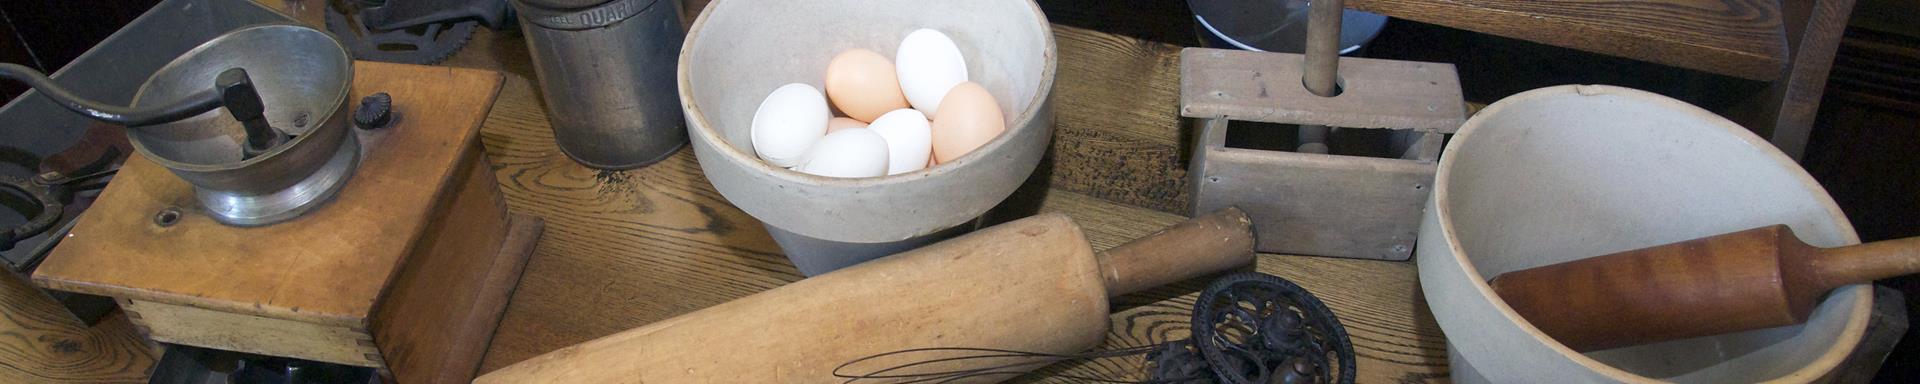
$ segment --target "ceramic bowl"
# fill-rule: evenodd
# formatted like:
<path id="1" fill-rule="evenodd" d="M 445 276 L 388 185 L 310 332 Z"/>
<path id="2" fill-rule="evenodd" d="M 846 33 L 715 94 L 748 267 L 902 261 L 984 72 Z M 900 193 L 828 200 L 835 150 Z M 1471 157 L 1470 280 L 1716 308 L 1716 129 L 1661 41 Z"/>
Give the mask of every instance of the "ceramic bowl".
<path id="1" fill-rule="evenodd" d="M 1010 195 L 1034 170 L 1049 143 L 1054 121 L 1050 100 L 1056 67 L 1055 45 L 1049 23 L 1035 3 L 1028 0 L 911 1 L 907 0 L 821 0 L 813 1 L 733 0 L 712 2 L 693 24 L 681 52 L 678 76 L 680 97 L 693 147 L 705 175 L 728 201 L 762 222 L 801 272 L 810 276 L 928 243 L 969 229 L 968 224 Z M 822 90 L 825 66 L 836 53 L 860 47 L 891 57 L 903 37 L 918 28 L 932 28 L 951 36 L 965 58 L 970 80 L 982 84 L 996 98 L 1006 118 L 1008 131 L 967 155 L 922 171 L 872 178 L 828 178 L 780 168 L 756 159 L 749 138 L 751 119 L 759 103 L 775 88 L 788 83 L 805 83 Z"/>
<path id="2" fill-rule="evenodd" d="M 1486 281 L 1501 273 L 1774 224 L 1787 224 L 1806 242 L 1824 248 L 1858 243 L 1854 230 L 1822 187 L 1792 160 L 1746 129 L 1695 106 L 1647 92 L 1608 86 L 1556 86 L 1522 93 L 1496 102 L 1472 117 L 1447 146 L 1420 233 L 1417 264 L 1426 301 L 1447 337 L 1455 382 L 1808 382 L 1831 372 L 1860 342 L 1870 310 L 1871 291 L 1861 284 L 1837 289 L 1818 306 L 1805 324 L 1579 354 L 1541 333 L 1496 297 Z"/>

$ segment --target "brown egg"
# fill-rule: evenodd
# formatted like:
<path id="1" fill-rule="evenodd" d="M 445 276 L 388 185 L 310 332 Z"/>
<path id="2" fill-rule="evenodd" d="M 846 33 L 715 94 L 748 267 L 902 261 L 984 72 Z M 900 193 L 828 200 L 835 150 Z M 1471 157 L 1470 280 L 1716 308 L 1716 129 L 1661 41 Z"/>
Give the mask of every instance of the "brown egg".
<path id="1" fill-rule="evenodd" d="M 938 108 L 939 113 L 931 123 L 933 156 L 940 163 L 947 163 L 968 153 L 992 140 L 1006 130 L 1004 116 L 994 97 L 981 85 L 969 81 L 957 85 L 945 95 Z"/>
<path id="2" fill-rule="evenodd" d="M 887 112 L 910 107 L 901 89 L 893 63 L 884 56 L 866 49 L 852 49 L 836 55 L 828 65 L 825 78 L 825 91 L 834 106 L 854 119 L 864 122 L 870 122 Z"/>
<path id="3" fill-rule="evenodd" d="M 826 132 L 829 133 L 843 129 L 850 128 L 864 128 L 868 126 L 868 123 L 846 117 L 837 116 L 832 118 L 827 122 Z"/>

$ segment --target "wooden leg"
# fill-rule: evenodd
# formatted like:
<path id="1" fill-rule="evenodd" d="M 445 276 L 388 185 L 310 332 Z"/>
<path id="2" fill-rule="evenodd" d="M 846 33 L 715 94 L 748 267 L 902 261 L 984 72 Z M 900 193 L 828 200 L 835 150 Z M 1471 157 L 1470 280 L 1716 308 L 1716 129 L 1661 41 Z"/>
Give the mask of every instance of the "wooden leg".
<path id="1" fill-rule="evenodd" d="M 1855 1 L 1851 0 L 1788 0 L 1782 3 L 1782 17 L 1791 56 L 1782 76 L 1761 93 L 1731 110 L 1734 119 L 1765 137 L 1789 156 L 1797 160 L 1803 156 L 1832 63 Z"/>

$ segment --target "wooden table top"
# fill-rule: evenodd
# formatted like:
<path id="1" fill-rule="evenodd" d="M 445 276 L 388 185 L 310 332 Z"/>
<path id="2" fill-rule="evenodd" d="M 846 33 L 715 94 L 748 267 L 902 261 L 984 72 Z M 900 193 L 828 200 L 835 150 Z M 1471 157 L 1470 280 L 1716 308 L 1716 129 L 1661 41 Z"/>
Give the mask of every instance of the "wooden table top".
<path id="1" fill-rule="evenodd" d="M 802 278 L 756 220 L 726 202 L 703 177 L 691 150 L 683 150 L 658 164 L 630 171 L 595 171 L 572 162 L 555 147 L 523 40 L 515 34 L 484 34 L 445 65 L 500 69 L 507 79 L 483 130 L 483 140 L 513 212 L 543 216 L 548 226 L 512 300 L 480 370 L 490 371 L 543 353 L 783 285 Z M 1045 211 L 1066 213 L 1082 225 L 1098 251 L 1181 221 L 1187 202 L 1185 147 L 1178 112 L 1178 47 L 1066 26 L 1055 26 L 1060 66 L 1056 83 L 1057 122 L 1051 157 L 1037 171 L 1046 188 L 1014 197 Z M 1357 354 L 1360 382 L 1444 379 L 1448 371 L 1444 341 L 1421 296 L 1414 264 L 1261 254 L 1257 270 L 1293 280 L 1325 300 L 1348 329 Z M 1191 306 L 1206 281 L 1200 279 L 1123 297 L 1118 301 L 1106 349 L 1186 338 Z M 1137 357 L 1063 364 L 1015 381 L 1064 382 L 1044 376 L 1049 372 L 1144 380 L 1143 359 Z"/>
<path id="2" fill-rule="evenodd" d="M 510 303 L 480 370 L 484 373 L 559 348 L 658 321 L 802 279 L 757 221 L 726 202 L 705 179 L 691 151 L 684 149 L 656 165 L 629 171 L 598 171 L 575 164 L 556 148 L 521 35 L 481 30 L 470 44 L 444 65 L 500 70 L 506 80 L 482 130 L 482 140 L 513 212 L 545 217 L 547 228 Z M 1012 204 L 1067 214 L 1081 224 L 1096 250 L 1106 249 L 1182 220 L 1187 205 L 1185 125 L 1178 119 L 1178 47 L 1067 26 L 1055 26 L 1060 66 L 1056 86 L 1057 126 L 1050 153 L 1025 191 L 1015 193 Z M 1449 373 L 1443 336 L 1425 306 L 1412 262 L 1388 262 L 1262 254 L 1256 269 L 1286 278 L 1311 291 L 1332 308 L 1350 333 L 1357 355 L 1360 382 L 1444 381 Z M 1185 339 L 1191 306 L 1206 279 L 1196 279 L 1117 299 L 1106 349 Z M 113 361 L 112 370 L 141 373 L 154 357 L 117 328 L 127 324 L 116 318 L 82 336 L 59 322 L 0 322 L 0 344 L 40 351 L 60 349 L 35 337 L 66 335 L 100 343 L 90 360 Z M 1139 356 L 1057 364 L 1013 382 L 1069 382 L 1047 374 L 1068 373 L 1123 379 L 1144 379 L 1144 361 Z M 0 353 L 0 360 L 29 362 L 0 364 L 0 379 L 11 370 L 37 376 L 53 355 Z M 319 2 L 259 0 L 319 25 Z M 47 302 L 31 312 L 59 309 Z"/>

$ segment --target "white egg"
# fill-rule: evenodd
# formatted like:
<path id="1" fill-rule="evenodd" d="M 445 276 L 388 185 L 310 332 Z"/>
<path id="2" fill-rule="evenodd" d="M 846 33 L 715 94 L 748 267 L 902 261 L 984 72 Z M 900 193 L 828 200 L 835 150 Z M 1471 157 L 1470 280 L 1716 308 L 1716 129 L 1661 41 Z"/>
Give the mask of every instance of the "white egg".
<path id="1" fill-rule="evenodd" d="M 888 175 L 917 171 L 925 168 L 931 153 L 931 130 L 930 123 L 922 113 L 916 110 L 903 108 L 886 113 L 877 118 L 867 127 L 885 139 L 889 150 Z"/>
<path id="2" fill-rule="evenodd" d="M 814 87 L 799 82 L 781 86 L 768 95 L 756 110 L 751 124 L 750 139 L 756 156 L 778 167 L 790 167 L 804 162 L 809 149 L 825 135 L 827 123 L 831 116 L 824 95 Z"/>
<path id="3" fill-rule="evenodd" d="M 927 116 L 937 118 L 937 110 L 943 97 L 955 86 L 969 79 L 965 60 L 957 46 L 947 35 L 933 29 L 919 29 L 910 33 L 902 41 L 895 56 L 896 71 L 902 90 L 912 107 L 922 112 Z"/>
<path id="4" fill-rule="evenodd" d="M 797 170 L 805 173 L 823 176 L 847 178 L 872 177 L 885 175 L 888 168 L 888 149 L 886 140 L 877 133 L 865 128 L 847 128 L 833 132 L 820 139 L 815 145 L 807 162 Z"/>

